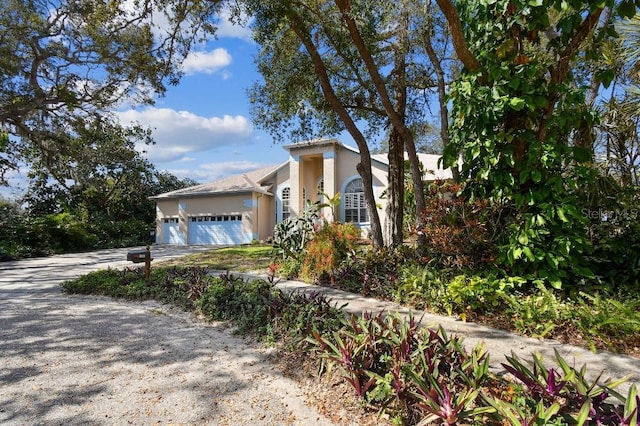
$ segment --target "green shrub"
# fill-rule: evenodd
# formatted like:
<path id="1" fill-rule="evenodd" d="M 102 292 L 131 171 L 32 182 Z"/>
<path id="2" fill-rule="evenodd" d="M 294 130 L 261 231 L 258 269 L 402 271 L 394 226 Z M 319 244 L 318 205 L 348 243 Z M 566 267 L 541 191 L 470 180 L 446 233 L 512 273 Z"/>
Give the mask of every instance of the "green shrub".
<path id="1" fill-rule="evenodd" d="M 273 247 L 276 258 L 284 260 L 290 258 L 298 258 L 305 248 L 308 242 L 313 238 L 316 228 L 316 224 L 319 218 L 320 203 L 308 204 L 300 216 L 296 217 L 290 217 L 279 223 L 274 227 L 273 243 Z"/>
<path id="2" fill-rule="evenodd" d="M 584 189 L 586 206 L 582 210 L 582 214 L 589 218 L 589 233 L 593 247 L 593 252 L 588 257 L 592 271 L 601 281 L 605 283 L 608 290 L 622 290 L 631 289 L 637 291 L 640 280 L 640 212 L 640 186 L 634 186 L 622 187 L 610 177 L 599 176 L 596 185 Z"/>
<path id="3" fill-rule="evenodd" d="M 226 274 L 218 277 L 205 289 L 195 303 L 200 312 L 208 318 L 216 320 L 233 320 L 240 333 L 254 332 L 260 334 L 264 334 L 273 318 L 274 311 L 273 307 L 278 304 L 279 290 L 275 289 L 274 284 L 261 280 L 246 281 L 240 277 L 236 277 L 230 274 Z"/>
<path id="4" fill-rule="evenodd" d="M 502 228 L 499 223 L 502 212 L 498 206 L 490 204 L 487 200 L 481 199 L 470 201 L 464 197 L 457 195 L 463 190 L 463 185 L 444 181 L 434 181 L 427 189 L 426 206 L 421 215 L 424 226 L 418 230 L 424 237 L 427 257 L 441 267 L 462 269 L 467 268 L 481 269 L 492 264 L 497 256 L 497 243 L 502 233 Z"/>
<path id="5" fill-rule="evenodd" d="M 281 260 L 277 265 L 277 270 L 276 272 L 278 275 L 287 279 L 294 279 L 299 277 L 302 269 L 303 260 L 300 256 L 300 258 L 289 258 Z"/>
<path id="6" fill-rule="evenodd" d="M 92 272 L 72 280 L 65 281 L 61 285 L 65 292 L 73 294 L 92 294 L 113 296 L 116 288 L 120 285 L 121 281 L 122 272 L 114 269 L 106 269 L 108 270 L 103 270 Z"/>
<path id="7" fill-rule="evenodd" d="M 313 293 L 308 295 L 295 292 L 290 293 L 280 292 L 277 299 L 278 303 L 272 303 L 272 313 L 274 317 L 272 323 L 273 339 L 284 339 L 289 343 L 290 347 L 294 347 L 298 350 L 308 347 L 309 343 L 304 339 L 315 334 L 325 336 L 340 328 L 344 317 L 344 311 L 332 304 L 323 294 Z"/>
<path id="8" fill-rule="evenodd" d="M 157 291 L 153 280 L 146 281 L 144 268 L 128 268 L 123 270 L 111 269 L 97 271 L 87 274 L 76 279 L 63 282 L 61 285 L 65 292 L 75 294 L 93 294 L 130 299 L 146 299 L 156 297 Z"/>
<path id="9" fill-rule="evenodd" d="M 610 338 L 619 338 L 625 340 L 632 345 L 636 342 L 640 342 L 640 302 L 637 298 L 626 300 L 616 300 L 611 297 L 603 297 L 599 294 L 589 295 L 581 292 L 577 302 L 572 308 L 566 311 L 566 315 L 571 322 L 576 325 L 581 333 L 590 345 L 592 350 L 595 350 L 594 340 L 599 339 L 610 347 Z"/>
<path id="10" fill-rule="evenodd" d="M 342 262 L 341 266 L 334 274 L 335 279 L 333 285 L 342 289 L 371 297 L 375 297 L 386 300 L 394 300 L 394 293 L 400 281 L 400 268 L 404 265 L 413 262 L 416 254 L 412 249 L 406 246 L 398 247 L 381 247 L 355 251 L 354 256 L 350 256 Z"/>
<path id="11" fill-rule="evenodd" d="M 444 313 L 451 316 L 453 312 L 453 306 L 452 299 L 448 292 L 447 283 L 450 280 L 451 270 L 441 269 L 436 269 L 432 267 L 415 264 L 409 264 L 401 267 L 400 279 L 397 287 L 394 292 L 394 297 L 397 302 L 411 305 L 419 309 L 426 309 L 436 313 Z"/>
<path id="12" fill-rule="evenodd" d="M 448 294 L 451 298 L 453 303 L 459 311 L 470 310 L 479 314 L 484 314 L 495 310 L 502 306 L 506 297 L 526 283 L 525 279 L 517 277 L 500 278 L 490 275 L 486 277 L 477 275 L 458 275 L 451 280 L 447 285 Z"/>
<path id="13" fill-rule="evenodd" d="M 518 292 L 507 296 L 505 300 L 507 304 L 505 312 L 511 319 L 516 330 L 523 334 L 530 336 L 543 338 L 549 336 L 556 327 L 561 327 L 566 320 L 566 302 L 563 302 L 552 289 L 548 289 L 541 283 L 537 283 L 537 292 L 525 295 Z"/>
<path id="14" fill-rule="evenodd" d="M 226 306 L 227 302 L 234 299 L 236 291 L 236 283 L 243 280 L 241 278 L 233 279 L 226 279 L 219 277 L 214 279 L 211 283 L 203 292 L 200 297 L 196 302 L 197 309 L 206 317 L 213 320 L 229 320 L 234 318 L 234 312 Z"/>

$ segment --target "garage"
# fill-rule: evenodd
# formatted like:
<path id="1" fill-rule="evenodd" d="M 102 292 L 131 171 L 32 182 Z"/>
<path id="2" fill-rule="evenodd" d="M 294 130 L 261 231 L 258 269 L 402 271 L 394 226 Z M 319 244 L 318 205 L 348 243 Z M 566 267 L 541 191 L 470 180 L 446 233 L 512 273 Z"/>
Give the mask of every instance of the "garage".
<path id="1" fill-rule="evenodd" d="M 163 218 L 162 241 L 163 244 L 179 244 L 183 245 L 185 242 L 180 233 L 179 228 L 179 222 L 178 218 Z"/>
<path id="2" fill-rule="evenodd" d="M 189 218 L 189 244 L 226 245 L 233 245 L 245 243 L 243 235 L 242 219 L 242 215 L 219 215 L 215 216 L 198 216 Z"/>

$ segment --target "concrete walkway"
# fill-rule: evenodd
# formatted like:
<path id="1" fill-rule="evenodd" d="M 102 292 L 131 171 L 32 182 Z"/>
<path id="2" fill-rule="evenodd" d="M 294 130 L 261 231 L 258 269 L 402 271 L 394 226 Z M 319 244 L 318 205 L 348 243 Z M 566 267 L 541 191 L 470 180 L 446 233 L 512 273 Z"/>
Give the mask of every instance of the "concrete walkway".
<path id="1" fill-rule="evenodd" d="M 477 344 L 484 342 L 490 357 L 490 369 L 499 375 L 505 372 L 501 364 L 505 360 L 505 356 L 514 353 L 523 360 L 532 360 L 532 353 L 541 353 L 548 369 L 557 366 L 554 349 L 571 365 L 579 369 L 585 364 L 587 367 L 587 378 L 593 381 L 602 372 L 600 383 L 605 383 L 608 379 L 617 380 L 629 375 L 631 380 L 615 389 L 625 395 L 633 382 L 640 388 L 640 359 L 604 351 L 592 352 L 582 348 L 549 340 L 540 340 L 526 337 L 474 323 L 464 322 L 451 317 L 430 314 L 417 310 L 412 310 L 398 304 L 366 297 L 332 288 L 317 286 L 295 281 L 279 281 L 278 287 L 291 291 L 310 293 L 318 292 L 327 295 L 336 306 L 346 305 L 343 310 L 358 315 L 366 312 L 377 313 L 383 311 L 389 313 L 399 313 L 407 318 L 411 312 L 416 319 L 422 317 L 421 325 L 437 329 L 439 324 L 451 335 L 456 334 L 463 337 L 465 346 L 469 350 Z M 266 276 L 256 274 L 245 277 L 266 278 Z"/>

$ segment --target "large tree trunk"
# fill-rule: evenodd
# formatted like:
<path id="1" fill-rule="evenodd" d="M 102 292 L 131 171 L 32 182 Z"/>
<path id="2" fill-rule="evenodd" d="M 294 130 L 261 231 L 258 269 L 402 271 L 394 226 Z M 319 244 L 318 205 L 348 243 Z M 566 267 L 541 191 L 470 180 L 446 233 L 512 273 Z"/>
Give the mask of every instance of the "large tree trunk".
<path id="1" fill-rule="evenodd" d="M 416 207 L 416 212 L 415 225 L 417 230 L 421 229 L 423 225 L 422 215 L 426 207 L 424 183 L 419 161 L 416 150 L 412 132 L 406 127 L 402 133 L 403 140 L 404 140 L 414 186 Z M 425 249 L 426 240 L 424 235 L 422 232 L 418 232 L 417 237 L 417 248 L 419 253 L 422 253 Z"/>
<path id="2" fill-rule="evenodd" d="M 388 159 L 389 163 L 388 180 L 388 198 L 385 227 L 385 241 L 388 246 L 397 246 L 403 243 L 404 196 L 404 146 L 403 141 L 399 134 L 393 128 L 389 138 L 389 146 Z"/>
<path id="3" fill-rule="evenodd" d="M 440 59 L 437 55 L 432 44 L 432 34 L 430 29 L 424 30 L 424 43 L 427 54 L 434 68 L 436 75 L 441 124 L 440 129 L 440 134 L 444 148 L 446 148 L 450 141 L 448 127 L 448 111 L 446 89 L 445 75 L 441 65 Z M 451 167 L 454 182 L 459 182 L 460 178 L 460 173 L 457 165 Z"/>
<path id="4" fill-rule="evenodd" d="M 412 131 L 407 126 L 405 122 L 404 110 L 398 111 L 394 105 L 389 95 L 385 82 L 380 73 L 380 71 L 363 39 L 356 22 L 350 12 L 350 4 L 348 0 L 335 0 L 336 4 L 342 13 L 342 17 L 347 27 L 355 46 L 359 53 L 365 65 L 386 113 L 393 127 L 404 141 L 410 164 L 412 176 L 414 180 L 417 218 L 416 216 L 416 227 L 419 229 L 422 225 L 422 213 L 425 207 L 424 186 L 423 177 L 420 169 Z M 424 250 L 424 236 L 418 234 L 418 251 Z"/>

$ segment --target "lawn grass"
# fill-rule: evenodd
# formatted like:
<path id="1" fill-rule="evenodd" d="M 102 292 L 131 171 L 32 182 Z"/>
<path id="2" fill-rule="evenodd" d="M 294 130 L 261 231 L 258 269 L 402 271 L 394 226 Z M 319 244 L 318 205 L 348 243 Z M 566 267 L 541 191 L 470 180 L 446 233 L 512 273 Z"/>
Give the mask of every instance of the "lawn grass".
<path id="1" fill-rule="evenodd" d="M 194 266 L 205 267 L 216 270 L 232 270 L 238 272 L 244 272 L 260 270 L 265 270 L 272 261 L 272 245 L 251 245 L 217 249 L 213 249 L 209 251 L 191 254 L 183 257 L 161 261 L 155 264 L 158 266 L 175 266 L 190 267 Z"/>

